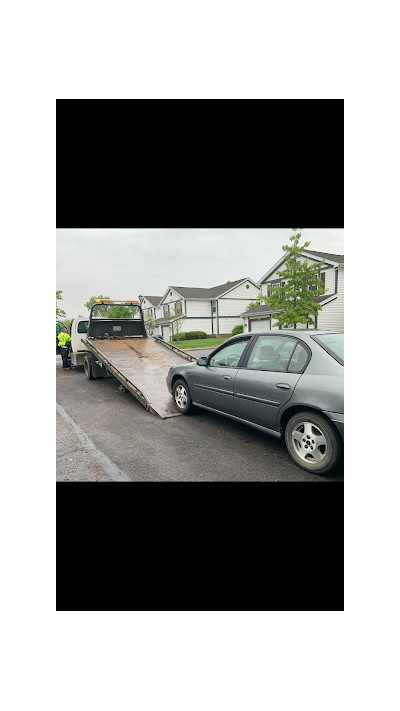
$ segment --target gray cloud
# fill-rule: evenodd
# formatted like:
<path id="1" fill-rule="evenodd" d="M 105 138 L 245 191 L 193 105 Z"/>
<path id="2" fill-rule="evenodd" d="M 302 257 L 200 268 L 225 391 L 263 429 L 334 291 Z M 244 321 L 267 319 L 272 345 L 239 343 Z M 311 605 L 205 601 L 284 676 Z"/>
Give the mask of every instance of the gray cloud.
<path id="1" fill-rule="evenodd" d="M 138 294 L 163 295 L 169 285 L 201 287 L 209 287 L 248 276 L 256 281 L 282 256 L 282 245 L 289 242 L 291 229 L 170 229 L 117 229 L 113 230 L 93 229 L 57 230 L 57 289 L 63 289 L 63 300 L 60 304 L 70 318 L 80 314 L 86 315 L 84 304 L 91 296 L 101 294 L 122 299 L 137 298 Z M 344 229 L 303 229 L 303 239 L 311 241 L 310 249 L 343 254 Z"/>

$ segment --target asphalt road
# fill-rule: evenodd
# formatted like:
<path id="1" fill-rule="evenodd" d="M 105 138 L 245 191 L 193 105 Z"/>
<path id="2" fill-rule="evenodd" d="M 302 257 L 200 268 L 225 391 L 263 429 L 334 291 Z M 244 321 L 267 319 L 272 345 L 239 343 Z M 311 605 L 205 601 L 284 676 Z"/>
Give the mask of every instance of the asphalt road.
<path id="1" fill-rule="evenodd" d="M 164 420 L 147 412 L 129 392 L 119 391 L 119 382 L 113 378 L 90 381 L 84 375 L 82 367 L 63 372 L 61 358 L 56 356 L 57 391 L 57 481 L 322 481 L 343 480 L 343 467 L 328 476 L 312 475 L 297 467 L 288 455 L 283 441 L 267 436 L 256 430 L 203 410 L 195 409 L 190 416 L 179 416 Z"/>

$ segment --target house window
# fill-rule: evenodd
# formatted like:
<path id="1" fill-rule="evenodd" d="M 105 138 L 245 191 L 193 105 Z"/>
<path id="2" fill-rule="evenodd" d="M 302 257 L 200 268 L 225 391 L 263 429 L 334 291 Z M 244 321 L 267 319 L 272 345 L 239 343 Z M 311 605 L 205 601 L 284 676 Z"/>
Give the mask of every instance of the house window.
<path id="1" fill-rule="evenodd" d="M 317 279 L 320 278 L 323 284 L 323 288 L 325 289 L 325 272 L 319 272 L 316 276 L 315 278 Z M 313 291 L 317 290 L 317 285 L 315 284 L 314 286 L 310 286 L 309 288 L 312 292 Z"/>
<path id="2" fill-rule="evenodd" d="M 176 303 L 175 308 L 175 314 L 177 315 L 181 315 L 182 313 L 182 302 L 180 301 Z"/>
<path id="3" fill-rule="evenodd" d="M 170 305 L 164 305 L 163 308 L 163 313 L 164 317 L 168 317 L 170 315 L 169 306 Z"/>
<path id="4" fill-rule="evenodd" d="M 216 315 L 217 309 L 217 303 L 216 301 L 212 301 L 212 311 L 213 315 L 215 313 Z"/>
<path id="5" fill-rule="evenodd" d="M 281 285 L 280 282 L 276 282 L 278 283 L 269 284 L 267 288 L 267 296 L 271 296 L 274 288 L 275 288 Z"/>
<path id="6" fill-rule="evenodd" d="M 249 289 L 249 284 L 246 284 L 246 289 Z"/>

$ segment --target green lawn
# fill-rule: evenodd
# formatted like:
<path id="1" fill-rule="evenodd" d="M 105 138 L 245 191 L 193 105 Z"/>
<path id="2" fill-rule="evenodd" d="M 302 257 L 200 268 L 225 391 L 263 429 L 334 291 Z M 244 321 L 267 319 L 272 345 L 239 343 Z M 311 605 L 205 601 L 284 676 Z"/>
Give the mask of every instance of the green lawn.
<path id="1" fill-rule="evenodd" d="M 227 340 L 228 337 L 223 337 L 221 338 L 212 338 L 189 340 L 180 341 L 178 342 L 174 341 L 173 344 L 174 345 L 182 350 L 186 350 L 215 348 Z"/>

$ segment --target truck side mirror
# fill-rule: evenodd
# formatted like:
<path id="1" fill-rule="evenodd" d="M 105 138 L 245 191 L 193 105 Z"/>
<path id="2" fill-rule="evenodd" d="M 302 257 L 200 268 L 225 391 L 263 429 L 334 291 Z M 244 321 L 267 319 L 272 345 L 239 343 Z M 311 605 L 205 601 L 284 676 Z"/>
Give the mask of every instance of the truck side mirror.
<path id="1" fill-rule="evenodd" d="M 206 366 L 207 364 L 207 357 L 201 357 L 197 359 L 197 365 L 202 366 Z"/>

